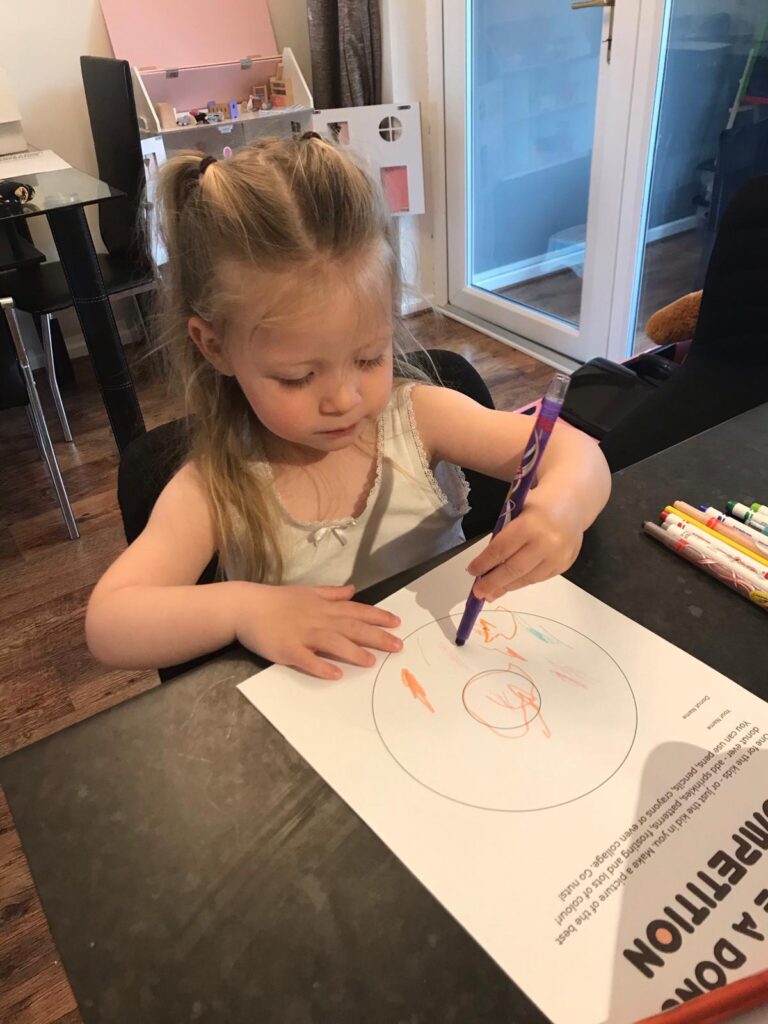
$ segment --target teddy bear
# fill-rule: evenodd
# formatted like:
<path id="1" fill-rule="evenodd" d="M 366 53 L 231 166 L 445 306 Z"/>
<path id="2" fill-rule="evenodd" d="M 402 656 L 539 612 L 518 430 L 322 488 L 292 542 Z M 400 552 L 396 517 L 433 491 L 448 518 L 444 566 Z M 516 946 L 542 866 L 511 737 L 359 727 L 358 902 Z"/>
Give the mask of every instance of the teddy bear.
<path id="1" fill-rule="evenodd" d="M 699 290 L 685 295 L 659 310 L 650 317 L 646 326 L 646 334 L 655 345 L 663 345 L 687 341 L 693 338 L 697 325 L 703 292 Z"/>

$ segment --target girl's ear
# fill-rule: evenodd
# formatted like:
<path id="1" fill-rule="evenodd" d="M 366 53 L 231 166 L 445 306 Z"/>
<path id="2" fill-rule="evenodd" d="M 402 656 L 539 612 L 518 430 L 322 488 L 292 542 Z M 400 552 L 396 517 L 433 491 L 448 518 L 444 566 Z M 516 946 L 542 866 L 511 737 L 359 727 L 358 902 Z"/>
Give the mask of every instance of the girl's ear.
<path id="1" fill-rule="evenodd" d="M 221 373 L 226 376 L 234 376 L 232 365 L 223 342 L 216 333 L 210 323 L 197 316 L 192 316 L 188 322 L 189 337 L 206 359 Z"/>

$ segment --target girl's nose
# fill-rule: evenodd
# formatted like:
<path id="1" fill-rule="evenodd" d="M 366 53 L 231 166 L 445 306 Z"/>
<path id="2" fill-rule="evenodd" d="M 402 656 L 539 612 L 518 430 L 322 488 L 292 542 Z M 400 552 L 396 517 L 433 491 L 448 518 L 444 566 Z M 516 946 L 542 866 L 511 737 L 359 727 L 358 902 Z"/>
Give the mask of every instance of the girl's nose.
<path id="1" fill-rule="evenodd" d="M 330 390 L 321 401 L 320 410 L 322 414 L 343 414 L 349 412 L 360 402 L 361 398 L 359 391 L 355 383 L 349 380 L 343 380 Z"/>

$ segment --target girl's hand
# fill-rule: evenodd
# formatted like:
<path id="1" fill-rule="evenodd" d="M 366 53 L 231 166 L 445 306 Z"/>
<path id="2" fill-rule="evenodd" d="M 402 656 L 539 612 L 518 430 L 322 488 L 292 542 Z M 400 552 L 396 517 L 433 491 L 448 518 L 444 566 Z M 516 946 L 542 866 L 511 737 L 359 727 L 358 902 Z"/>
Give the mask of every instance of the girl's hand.
<path id="1" fill-rule="evenodd" d="M 532 492 L 519 517 L 509 523 L 469 565 L 466 570 L 479 578 L 472 589 L 475 596 L 486 601 L 498 600 L 505 592 L 519 589 L 531 583 L 540 582 L 563 572 L 573 564 L 580 550 L 583 538 L 583 531 L 576 515 L 565 507 L 538 501 Z"/>
<path id="2" fill-rule="evenodd" d="M 321 653 L 361 667 L 371 667 L 376 659 L 368 648 L 389 652 L 400 651 L 403 642 L 381 627 L 395 628 L 400 624 L 399 618 L 389 612 L 350 600 L 354 593 L 354 586 L 273 586 L 246 584 L 238 601 L 235 626 L 237 639 L 245 646 L 273 662 L 290 666 L 323 679 L 339 679 L 342 674 L 340 667 L 320 658 Z"/>

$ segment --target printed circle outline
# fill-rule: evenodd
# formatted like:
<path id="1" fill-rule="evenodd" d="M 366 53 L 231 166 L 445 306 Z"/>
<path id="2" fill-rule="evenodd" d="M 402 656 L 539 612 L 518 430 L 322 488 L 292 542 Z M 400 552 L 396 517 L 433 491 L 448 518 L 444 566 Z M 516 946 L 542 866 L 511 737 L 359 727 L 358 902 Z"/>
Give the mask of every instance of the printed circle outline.
<path id="1" fill-rule="evenodd" d="M 637 703 L 632 687 L 627 676 L 612 656 L 598 643 L 579 630 L 551 618 L 535 613 L 520 612 L 509 609 L 491 609 L 515 615 L 528 615 L 567 629 L 599 649 L 614 666 L 626 684 L 631 699 L 634 712 L 634 727 L 630 741 L 624 756 L 614 770 L 604 780 L 585 792 L 566 800 L 535 808 L 504 808 L 483 806 L 450 796 L 425 783 L 404 766 L 388 745 L 383 735 L 376 716 L 375 703 L 376 688 L 387 663 L 394 653 L 388 653 L 378 669 L 371 692 L 371 711 L 375 728 L 381 742 L 388 754 L 401 770 L 423 788 L 442 798 L 463 806 L 482 811 L 503 814 L 514 814 L 537 813 L 568 805 L 589 796 L 608 783 L 621 768 L 631 753 L 637 736 L 639 718 Z M 426 627 L 450 620 L 461 620 L 461 613 L 439 617 L 418 627 L 403 637 L 403 649 L 410 638 Z"/>

